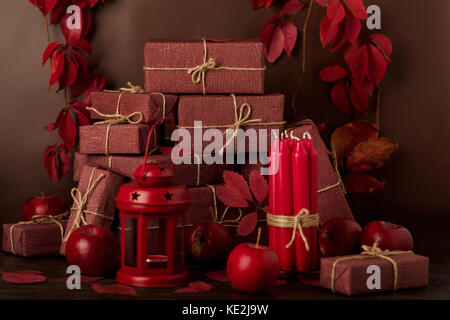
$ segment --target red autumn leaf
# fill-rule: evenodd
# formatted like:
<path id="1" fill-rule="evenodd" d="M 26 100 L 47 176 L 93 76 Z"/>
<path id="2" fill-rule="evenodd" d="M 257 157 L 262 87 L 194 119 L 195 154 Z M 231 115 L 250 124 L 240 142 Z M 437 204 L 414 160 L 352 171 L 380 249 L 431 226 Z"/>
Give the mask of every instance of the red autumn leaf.
<path id="1" fill-rule="evenodd" d="M 378 48 L 389 62 L 390 58 L 393 48 L 392 50 L 392 43 L 389 38 L 381 34 L 373 34 L 368 37 L 371 42 Z"/>
<path id="2" fill-rule="evenodd" d="M 71 46 L 73 46 L 78 49 L 83 51 L 89 55 L 93 54 L 92 53 L 92 48 L 88 41 L 87 41 L 83 39 L 79 39 L 71 43 Z"/>
<path id="3" fill-rule="evenodd" d="M 133 287 L 127 286 L 120 284 L 105 285 L 98 283 L 90 283 L 91 286 L 93 290 L 99 293 L 113 294 L 126 295 L 131 295 L 135 296 L 137 295 L 136 291 Z"/>
<path id="4" fill-rule="evenodd" d="M 281 12 L 280 11 L 280 16 L 283 17 L 287 15 L 295 15 L 299 12 L 304 8 L 304 4 L 301 2 L 297 0 L 289 0 L 289 1 L 285 3 Z"/>
<path id="5" fill-rule="evenodd" d="M 266 198 L 268 194 L 268 184 L 266 179 L 261 175 L 260 170 L 256 169 L 250 173 L 249 180 L 250 187 L 253 194 L 255 198 L 259 203 L 263 203 Z"/>
<path id="6" fill-rule="evenodd" d="M 331 145 L 336 154 L 337 160 L 342 167 L 344 158 L 347 157 L 357 144 L 370 138 L 374 138 L 378 137 L 378 130 L 374 124 L 368 121 L 364 120 L 358 120 L 344 125 L 336 129 L 331 136 Z"/>
<path id="7" fill-rule="evenodd" d="M 273 0 L 252 0 L 252 5 L 254 10 L 258 9 L 262 7 L 268 7 L 272 4 Z"/>
<path id="8" fill-rule="evenodd" d="M 74 84 L 77 78 L 78 72 L 78 62 L 77 62 L 73 60 L 66 54 L 64 54 L 64 68 L 63 72 L 59 78 L 59 87 L 58 91 L 64 88 L 70 87 L 70 86 Z"/>
<path id="9" fill-rule="evenodd" d="M 46 48 L 44 52 L 42 62 L 42 66 L 44 66 L 47 61 L 52 55 L 57 48 L 62 46 L 64 45 L 60 42 L 51 42 Z"/>
<path id="10" fill-rule="evenodd" d="M 50 24 L 54 24 L 59 23 L 62 18 L 66 13 L 67 7 L 71 4 L 70 0 L 58 0 L 57 3 L 57 4 L 54 8 L 50 13 Z"/>
<path id="11" fill-rule="evenodd" d="M 335 52 L 337 50 L 345 43 L 346 39 L 346 31 L 347 19 L 344 19 L 339 25 L 337 34 L 335 38 L 331 43 L 329 47 L 329 51 L 331 52 Z"/>
<path id="12" fill-rule="evenodd" d="M 213 288 L 214 287 L 202 281 L 195 281 L 190 283 L 189 283 L 188 287 L 178 289 L 173 292 L 176 293 L 194 293 L 207 292 L 212 290 Z"/>
<path id="13" fill-rule="evenodd" d="M 347 6 L 354 16 L 359 19 L 364 20 L 368 18 L 366 8 L 363 3 L 362 0 L 343 0 L 343 1 Z"/>
<path id="14" fill-rule="evenodd" d="M 233 171 L 232 171 L 227 170 L 223 172 L 223 178 L 225 183 L 225 187 L 232 192 L 241 198 L 246 199 L 244 200 L 252 201 L 253 199 L 252 195 L 249 188 L 248 184 L 244 177 L 238 173 Z"/>
<path id="15" fill-rule="evenodd" d="M 350 12 L 348 12 L 347 15 L 345 30 L 346 37 L 347 39 L 350 43 L 354 43 L 357 39 L 360 33 L 361 29 L 361 22 Z"/>
<path id="16" fill-rule="evenodd" d="M 369 47 L 369 60 L 372 62 L 368 65 L 367 76 L 369 81 L 377 85 L 381 82 L 385 75 L 387 70 L 387 65 L 388 63 L 383 55 L 378 48 L 371 45 Z"/>
<path id="17" fill-rule="evenodd" d="M 227 282 L 231 281 L 229 280 L 227 275 L 226 270 L 222 270 L 218 271 L 214 271 L 206 273 L 206 277 L 207 277 L 212 280 L 219 282 Z"/>
<path id="18" fill-rule="evenodd" d="M 73 44 L 76 40 L 84 39 L 87 35 L 90 29 L 91 25 L 91 19 L 90 15 L 88 11 L 84 9 L 85 10 L 81 10 L 80 21 L 80 28 L 75 28 L 69 29 L 68 24 L 72 22 L 68 19 L 73 15 L 69 14 L 65 14 L 62 18 L 60 24 L 61 31 L 66 41 L 69 45 Z"/>
<path id="19" fill-rule="evenodd" d="M 319 287 L 320 287 L 320 273 L 302 273 L 298 275 L 298 281 L 302 284 L 306 286 Z"/>
<path id="20" fill-rule="evenodd" d="M 9 283 L 18 284 L 26 284 L 41 283 L 46 281 L 46 277 L 40 274 L 41 273 L 40 271 L 28 270 L 21 270 L 23 271 L 3 272 L 2 274 L 2 278 L 5 282 Z"/>
<path id="21" fill-rule="evenodd" d="M 324 16 L 324 17 L 321 22 L 320 27 L 320 37 L 322 44 L 323 48 L 324 47 L 331 42 L 333 42 L 338 34 L 339 28 L 339 24 L 333 24 L 331 20 L 327 17 L 329 16 Z"/>
<path id="22" fill-rule="evenodd" d="M 44 164 L 48 174 L 54 182 L 58 183 L 62 177 L 66 174 L 69 169 L 71 164 L 69 152 L 69 147 L 62 144 L 60 145 L 48 146 L 44 153 Z"/>
<path id="23" fill-rule="evenodd" d="M 345 115 L 348 117 L 350 110 L 351 107 L 348 95 L 345 86 L 345 82 L 344 80 L 340 80 L 340 81 L 336 83 L 332 89 L 331 94 L 331 98 L 333 102 L 338 109 L 340 111 Z"/>
<path id="24" fill-rule="evenodd" d="M 83 98 L 83 102 L 90 105 L 90 96 L 92 92 L 95 92 L 102 91 L 106 83 L 106 79 L 103 75 L 99 74 L 98 74 L 95 69 L 94 72 L 92 80 L 84 94 Z"/>
<path id="25" fill-rule="evenodd" d="M 257 223 L 257 219 L 258 217 L 257 212 L 252 212 L 243 217 L 239 223 L 238 227 L 237 228 L 237 235 L 240 236 L 246 236 L 250 234 L 255 230 Z"/>
<path id="26" fill-rule="evenodd" d="M 367 111 L 369 100 L 367 90 L 360 84 L 356 81 L 353 81 L 349 84 L 347 84 L 347 91 L 349 95 L 356 114 L 364 113 Z"/>
<path id="27" fill-rule="evenodd" d="M 346 163 L 346 169 L 353 172 L 360 172 L 382 167 L 392 154 L 398 147 L 398 143 L 388 138 L 382 137 L 380 138 L 371 138 L 356 145 L 347 158 Z"/>
<path id="28" fill-rule="evenodd" d="M 318 75 L 322 81 L 327 82 L 335 82 L 347 76 L 348 74 L 347 70 L 345 68 L 335 65 L 337 66 L 332 66 L 324 68 Z"/>
<path id="29" fill-rule="evenodd" d="M 268 26 L 261 34 L 261 38 L 263 42 L 264 48 L 264 52 L 267 60 L 271 63 L 275 62 L 281 55 L 282 51 L 283 53 L 285 38 L 284 40 L 284 35 L 278 22 L 277 24 L 272 24 Z"/>
<path id="30" fill-rule="evenodd" d="M 29 0 L 29 2 L 39 9 L 44 16 L 46 16 L 56 5 L 58 1 L 59 0 Z"/>
<path id="31" fill-rule="evenodd" d="M 289 282 L 285 281 L 287 280 L 277 279 L 274 285 L 274 287 L 278 287 L 286 285 Z"/>
<path id="32" fill-rule="evenodd" d="M 331 3 L 334 0 L 315 0 L 317 4 L 318 3 L 320 6 L 324 7 L 328 7 Z"/>
<path id="33" fill-rule="evenodd" d="M 290 56 L 295 46 L 297 40 L 298 32 L 297 26 L 293 23 L 288 21 L 283 21 L 280 25 L 284 38 L 284 51 Z"/>
<path id="34" fill-rule="evenodd" d="M 372 193 L 373 191 L 380 190 L 384 189 L 385 182 L 381 182 L 376 179 L 370 175 L 363 173 L 351 173 L 344 176 L 343 180 L 346 190 L 351 193 L 368 194 Z"/>
<path id="35" fill-rule="evenodd" d="M 327 15 L 332 24 L 338 24 L 344 19 L 345 15 L 345 9 L 343 5 L 341 4 L 340 0 L 333 0 L 327 9 Z"/>
<path id="36" fill-rule="evenodd" d="M 58 51 L 54 51 L 51 57 L 51 77 L 49 83 L 50 86 L 52 86 L 58 81 L 64 70 L 64 61 L 65 63 L 64 55 L 64 51 L 60 50 L 56 50 Z"/>
<path id="37" fill-rule="evenodd" d="M 62 112 L 61 121 L 59 125 L 58 126 L 58 134 L 63 141 L 69 146 L 72 147 L 74 146 L 76 142 L 77 132 L 77 127 L 75 123 L 69 110 L 68 110 L 64 108 L 59 112 Z"/>
<path id="38" fill-rule="evenodd" d="M 90 8 L 92 8 L 99 3 L 103 4 L 106 0 L 72 0 L 72 3 L 78 5 L 82 8 L 84 8 L 88 6 Z"/>
<path id="39" fill-rule="evenodd" d="M 216 189 L 216 194 L 220 201 L 222 201 L 226 206 L 233 207 L 244 208 L 248 207 L 248 202 L 244 199 L 228 189 L 224 186 L 218 186 Z"/>
<path id="40" fill-rule="evenodd" d="M 366 77 L 369 63 L 369 59 L 367 47 L 363 45 L 351 51 L 351 55 L 348 57 L 346 61 L 352 74 L 354 75 L 357 80 L 361 82 Z"/>
<path id="41" fill-rule="evenodd" d="M 85 57 L 79 52 L 75 50 L 71 49 L 69 50 L 73 57 L 74 61 L 76 61 L 80 75 L 88 72 L 88 65 Z"/>

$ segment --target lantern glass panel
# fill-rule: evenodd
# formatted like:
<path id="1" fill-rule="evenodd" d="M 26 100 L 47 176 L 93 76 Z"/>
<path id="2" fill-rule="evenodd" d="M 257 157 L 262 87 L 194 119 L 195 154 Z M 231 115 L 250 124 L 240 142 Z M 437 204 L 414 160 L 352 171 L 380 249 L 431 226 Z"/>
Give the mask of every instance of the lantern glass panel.
<path id="1" fill-rule="evenodd" d="M 177 268 L 181 267 L 183 266 L 184 256 L 184 250 L 183 246 L 184 242 L 184 217 L 180 216 L 177 219 L 176 226 L 177 224 L 176 233 L 176 243 L 175 241 L 176 247 L 176 264 Z"/>
<path id="2" fill-rule="evenodd" d="M 147 255 L 146 260 L 147 268 L 152 268 L 163 269 L 167 268 L 168 255 L 167 254 L 167 219 L 149 218 L 148 221 L 148 234 Z"/>
<path id="3" fill-rule="evenodd" d="M 136 267 L 137 263 L 137 219 L 129 216 L 125 216 L 125 226 L 124 230 L 125 234 L 125 265 L 132 267 Z"/>

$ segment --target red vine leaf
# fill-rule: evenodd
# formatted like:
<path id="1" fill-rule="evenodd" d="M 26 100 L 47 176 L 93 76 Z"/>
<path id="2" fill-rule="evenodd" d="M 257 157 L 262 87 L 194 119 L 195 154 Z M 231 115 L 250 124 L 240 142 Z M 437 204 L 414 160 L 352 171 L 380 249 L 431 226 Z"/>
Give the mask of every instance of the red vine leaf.
<path id="1" fill-rule="evenodd" d="M 392 44 L 391 40 L 387 37 L 381 34 L 373 34 L 369 36 L 369 40 L 381 51 L 387 60 L 389 60 L 393 49 L 392 48 Z"/>
<path id="2" fill-rule="evenodd" d="M 347 76 L 348 74 L 347 70 L 345 68 L 335 65 L 337 66 L 332 66 L 324 68 L 318 75 L 322 81 L 327 82 L 335 82 Z"/>
<path id="3" fill-rule="evenodd" d="M 260 173 L 260 170 L 256 169 L 250 173 L 249 178 L 250 187 L 253 194 L 255 198 L 259 203 L 263 203 L 266 198 L 268 194 L 268 189 L 269 189 L 267 181 Z"/>
<path id="4" fill-rule="evenodd" d="M 66 13 L 67 7 L 71 4 L 70 0 L 58 0 L 57 3 L 57 4 L 54 8 L 50 13 L 50 24 L 54 24 L 59 23 L 62 18 Z"/>
<path id="5" fill-rule="evenodd" d="M 352 81 L 351 84 L 347 84 L 347 92 L 349 93 L 350 99 L 355 110 L 357 115 L 361 113 L 365 113 L 367 111 L 369 100 L 367 91 L 364 86 L 363 86 L 356 81 Z"/>
<path id="6" fill-rule="evenodd" d="M 345 11 L 344 7 L 341 3 L 340 0 L 333 0 L 327 9 L 327 15 L 332 24 L 338 24 L 344 19 L 345 15 Z"/>
<path id="7" fill-rule="evenodd" d="M 356 145 L 349 155 L 346 161 L 346 169 L 353 172 L 360 172 L 382 167 L 392 154 L 398 147 L 398 143 L 388 138 L 382 137 L 380 138 L 370 138 L 366 141 L 363 141 Z"/>
<path id="8" fill-rule="evenodd" d="M 368 18 L 367 12 L 366 8 L 363 3 L 362 0 L 343 0 L 343 1 L 347 6 L 354 16 L 359 19 L 364 20 Z"/>
<path id="9" fill-rule="evenodd" d="M 29 0 L 29 2 L 38 8 L 45 17 L 56 5 L 58 1 L 59 0 Z"/>
<path id="10" fill-rule="evenodd" d="M 252 0 L 252 6 L 254 10 L 258 9 L 262 7 L 268 7 L 272 4 L 273 0 Z"/>
<path id="11" fill-rule="evenodd" d="M 89 31 L 91 26 L 91 18 L 89 13 L 86 9 L 82 9 L 80 17 L 80 28 L 76 28 L 70 29 L 68 27 L 68 22 L 72 22 L 67 19 L 72 18 L 72 14 L 66 14 L 61 18 L 60 25 L 61 31 L 68 44 L 71 44 L 78 40 L 85 38 Z"/>
<path id="12" fill-rule="evenodd" d="M 105 285 L 98 283 L 93 282 L 95 283 L 90 283 L 91 286 L 93 290 L 99 293 L 113 294 L 126 295 L 131 295 L 136 296 L 137 294 L 136 290 L 132 287 L 119 284 Z"/>
<path id="13" fill-rule="evenodd" d="M 331 93 L 331 97 L 333 102 L 338 109 L 340 111 L 347 117 L 348 117 L 350 110 L 351 107 L 348 95 L 346 89 L 344 80 L 340 80 L 340 81 L 336 83 L 332 89 Z"/>
<path id="14" fill-rule="evenodd" d="M 216 189 L 216 194 L 220 201 L 221 201 L 227 206 L 233 207 L 244 208 L 248 207 L 248 205 L 247 201 L 238 195 L 237 195 L 228 189 L 224 186 L 218 186 Z"/>
<path id="15" fill-rule="evenodd" d="M 231 281 L 229 280 L 227 275 L 226 270 L 222 270 L 218 271 L 215 271 L 206 273 L 206 277 L 207 277 L 212 280 L 219 282 L 227 282 Z"/>
<path id="16" fill-rule="evenodd" d="M 46 48 L 44 52 L 42 62 L 42 66 L 44 66 L 47 61 L 52 55 L 57 48 L 62 46 L 64 45 L 60 42 L 51 42 Z"/>
<path id="17" fill-rule="evenodd" d="M 331 3 L 334 0 L 315 0 L 317 4 L 318 3 L 320 6 L 324 7 L 328 7 Z"/>
<path id="18" fill-rule="evenodd" d="M 333 42 L 336 38 L 338 34 L 339 28 L 339 24 L 332 23 L 332 21 L 327 17 L 329 16 L 324 16 L 324 17 L 321 22 L 320 27 L 320 39 L 323 47 L 324 47 L 331 42 Z"/>
<path id="19" fill-rule="evenodd" d="M 246 200 L 250 201 L 254 200 L 251 193 L 247 182 L 243 176 L 236 172 L 227 170 L 223 172 L 223 178 L 225 183 L 225 187 L 232 192 L 238 196 Z"/>
<path id="20" fill-rule="evenodd" d="M 346 37 L 350 43 L 354 43 L 357 39 L 360 33 L 361 29 L 361 22 L 354 15 L 349 12 L 348 11 L 346 22 L 345 31 Z"/>
<path id="21" fill-rule="evenodd" d="M 297 39 L 298 35 L 298 31 L 297 26 L 293 23 L 288 21 L 284 21 L 280 23 L 280 27 L 282 31 L 284 38 L 284 51 L 290 56 L 295 46 Z"/>
<path id="22" fill-rule="evenodd" d="M 380 190 L 384 189 L 385 182 L 381 182 L 376 179 L 370 175 L 363 173 L 351 173 L 344 176 L 343 180 L 346 190 L 351 193 L 368 194 L 372 193 L 373 191 Z"/>
<path id="23" fill-rule="evenodd" d="M 41 283 L 46 281 L 46 277 L 42 275 L 40 271 L 32 270 L 21 270 L 23 271 L 3 272 L 2 274 L 2 278 L 5 282 L 9 283 L 18 284 L 26 284 Z"/>
<path id="24" fill-rule="evenodd" d="M 53 86 L 59 79 L 63 73 L 64 71 L 64 63 L 65 61 L 64 56 L 64 52 L 61 50 L 56 50 L 58 51 L 54 51 L 51 57 L 51 77 L 49 82 L 49 86 Z"/>
<path id="25" fill-rule="evenodd" d="M 264 52 L 267 60 L 271 63 L 275 62 L 281 55 L 283 51 L 284 47 L 284 35 L 282 31 L 279 23 L 274 24 L 269 24 L 265 29 L 261 29 L 260 33 L 260 37 L 263 43 L 264 48 Z"/>
<path id="26" fill-rule="evenodd" d="M 58 183 L 62 177 L 66 174 L 69 169 L 71 164 L 69 152 L 71 150 L 65 145 L 61 144 L 61 145 L 48 146 L 44 153 L 44 164 L 48 174 L 54 182 Z"/>
<path id="27" fill-rule="evenodd" d="M 363 45 L 353 51 L 351 56 L 348 60 L 347 63 L 351 72 L 356 78 L 358 81 L 362 82 L 362 80 L 366 77 L 369 63 L 369 57 L 367 47 Z"/>
<path id="28" fill-rule="evenodd" d="M 212 290 L 213 288 L 214 287 L 202 281 L 197 281 L 189 283 L 188 287 L 178 289 L 173 292 L 175 293 L 194 293 L 207 292 Z"/>
<path id="29" fill-rule="evenodd" d="M 72 60 L 68 55 L 64 55 L 64 68 L 63 72 L 59 78 L 59 88 L 58 90 L 69 87 L 74 84 L 77 78 L 78 72 L 78 68 L 79 64 L 76 60 Z"/>
<path id="30" fill-rule="evenodd" d="M 299 12 L 304 8 L 304 3 L 301 2 L 297 0 L 289 0 L 289 1 L 285 3 L 281 12 L 280 11 L 280 16 L 283 17 L 287 15 L 295 15 Z"/>
<path id="31" fill-rule="evenodd" d="M 250 234 L 255 230 L 257 223 L 257 219 L 258 217 L 257 212 L 253 212 L 246 215 L 246 216 L 241 219 L 237 228 L 237 235 L 240 236 L 246 236 Z"/>

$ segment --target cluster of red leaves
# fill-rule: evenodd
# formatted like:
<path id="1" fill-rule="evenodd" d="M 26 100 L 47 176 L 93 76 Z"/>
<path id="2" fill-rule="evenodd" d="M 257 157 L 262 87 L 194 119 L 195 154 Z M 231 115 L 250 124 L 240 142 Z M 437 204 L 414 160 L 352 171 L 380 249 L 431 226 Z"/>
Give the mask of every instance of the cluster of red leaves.
<path id="1" fill-rule="evenodd" d="M 5 282 L 15 284 L 28 284 L 41 283 L 46 281 L 47 280 L 45 276 L 43 276 L 41 271 L 35 270 L 21 270 L 19 271 L 7 272 L 3 272 L 2 274 L 2 278 Z"/>
<path id="2" fill-rule="evenodd" d="M 217 197 L 228 207 L 243 208 L 249 208 L 251 212 L 242 218 L 237 228 L 237 234 L 240 236 L 247 236 L 255 230 L 258 219 L 258 213 L 264 213 L 265 209 L 263 206 L 268 194 L 268 184 L 266 179 L 260 174 L 259 170 L 254 170 L 250 173 L 249 180 L 249 185 L 243 176 L 233 171 L 224 171 L 223 176 L 225 184 L 216 188 Z"/>
<path id="3" fill-rule="evenodd" d="M 86 109 L 90 102 L 90 93 L 102 90 L 105 84 L 105 78 L 94 70 L 89 70 L 86 55 L 91 55 L 92 47 L 85 38 L 91 28 L 91 18 L 89 10 L 97 5 L 105 3 L 106 0 L 28 0 L 39 9 L 44 16 L 50 15 L 50 24 L 58 24 L 66 42 L 50 42 L 43 54 L 42 67 L 50 60 L 51 75 L 49 82 L 50 87 L 58 83 L 58 91 L 70 89 L 70 100 L 83 96 L 82 102 L 73 100 L 70 104 L 65 103 L 64 107 L 59 111 L 56 121 L 44 127 L 48 132 L 58 129 L 58 133 L 64 144 L 59 146 L 48 146 L 44 154 L 44 163 L 51 180 L 57 182 L 63 177 L 70 167 L 70 149 L 74 147 L 77 141 L 79 126 L 90 124 L 89 113 Z M 71 5 L 78 5 L 80 9 L 80 28 L 68 29 L 68 22 L 72 15 L 66 13 L 67 7 Z"/>
<path id="4" fill-rule="evenodd" d="M 343 180 L 345 186 L 348 192 L 367 194 L 380 189 L 384 189 L 384 182 L 381 182 L 366 172 L 370 170 L 382 167 L 392 154 L 398 147 L 398 143 L 386 137 L 379 137 L 379 129 L 372 123 L 365 120 L 358 120 L 347 124 L 335 130 L 331 137 L 331 144 L 335 154 L 337 163 L 344 173 Z"/>
<path id="5" fill-rule="evenodd" d="M 259 36 L 263 43 L 266 59 L 271 63 L 275 62 L 281 55 L 284 50 L 289 55 L 291 55 L 296 43 L 298 35 L 298 30 L 295 24 L 286 20 L 286 17 L 290 15 L 295 15 L 304 8 L 304 4 L 296 0 L 289 0 L 284 5 L 279 15 L 273 16 L 264 23 L 259 33 Z M 264 6 L 269 7 L 272 1 L 261 1 L 253 1 L 253 7 L 256 9 Z"/>

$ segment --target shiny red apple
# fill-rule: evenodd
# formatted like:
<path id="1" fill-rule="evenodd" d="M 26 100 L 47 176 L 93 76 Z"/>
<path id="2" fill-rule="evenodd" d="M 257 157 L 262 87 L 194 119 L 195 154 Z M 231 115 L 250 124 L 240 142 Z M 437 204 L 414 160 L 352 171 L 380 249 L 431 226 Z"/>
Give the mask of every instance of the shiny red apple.
<path id="1" fill-rule="evenodd" d="M 30 221 L 34 215 L 49 215 L 53 216 L 61 214 L 67 211 L 69 208 L 67 204 L 64 199 L 59 196 L 55 195 L 46 194 L 42 193 L 41 195 L 37 196 L 27 199 L 23 205 L 22 210 L 22 221 Z"/>
<path id="2" fill-rule="evenodd" d="M 225 227 L 218 223 L 210 221 L 197 223 L 191 226 L 187 234 L 187 239 L 186 243 L 187 249 L 187 253 L 196 260 L 201 263 L 210 264 L 217 264 L 224 263 L 232 248 L 232 238 L 229 232 Z"/>
<path id="3" fill-rule="evenodd" d="M 319 245 L 322 256 L 327 257 L 345 255 L 357 253 L 359 252 L 359 239 L 362 228 L 356 221 L 349 219 L 338 217 L 334 217 L 326 221 L 326 222 L 322 227 L 319 234 Z"/>
<path id="4" fill-rule="evenodd" d="M 372 221 L 365 226 L 362 231 L 360 237 L 360 245 L 374 246 L 372 244 L 377 243 L 378 247 L 383 250 L 413 250 L 413 239 L 411 234 L 408 229 L 400 225 L 395 224 L 385 221 Z"/>
<path id="5" fill-rule="evenodd" d="M 66 260 L 71 265 L 78 265 L 84 274 L 94 276 L 112 274 L 116 271 L 119 266 L 120 260 L 120 246 L 118 238 L 108 229 L 102 226 L 86 225 L 74 230 L 68 240 L 66 250 Z"/>
<path id="6" fill-rule="evenodd" d="M 247 293 L 256 293 L 265 292 L 274 286 L 279 274 L 279 261 L 276 252 L 266 246 L 259 246 L 249 243 L 244 243 L 235 247 L 228 257 L 227 266 L 227 275 L 234 289 Z"/>

